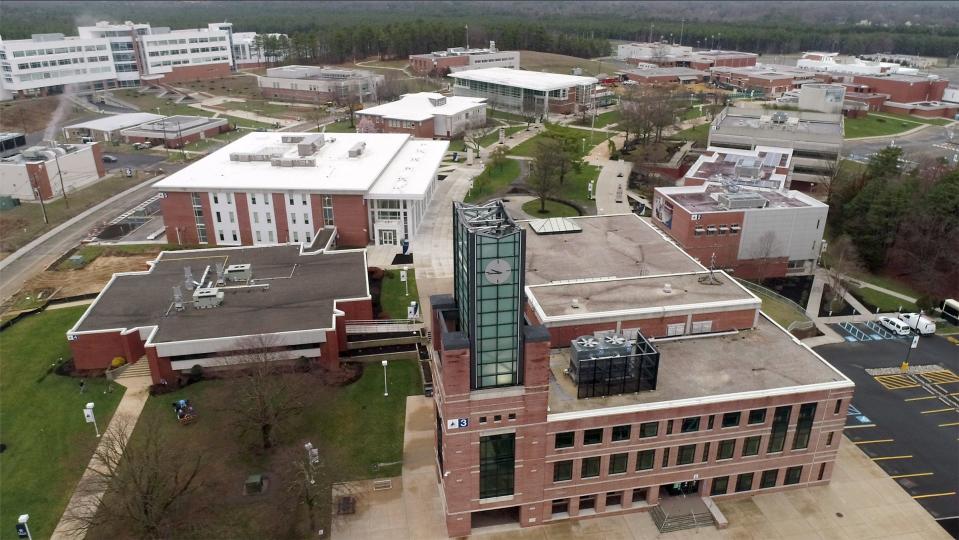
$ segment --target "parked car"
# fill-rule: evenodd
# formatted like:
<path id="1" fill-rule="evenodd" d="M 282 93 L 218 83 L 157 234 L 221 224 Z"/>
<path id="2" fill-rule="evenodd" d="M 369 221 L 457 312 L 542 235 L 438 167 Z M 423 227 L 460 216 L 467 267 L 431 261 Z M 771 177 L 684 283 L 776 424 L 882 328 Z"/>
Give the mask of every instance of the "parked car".
<path id="1" fill-rule="evenodd" d="M 936 323 L 919 313 L 900 313 L 898 316 L 899 319 L 908 325 L 911 329 L 916 331 L 919 335 L 928 335 L 935 334 L 936 330 Z"/>
<path id="2" fill-rule="evenodd" d="M 118 158 L 112 155 L 107 154 L 103 154 L 101 160 L 105 163 L 116 163 L 118 160 Z"/>
<path id="3" fill-rule="evenodd" d="M 147 142 L 137 142 L 132 145 L 135 149 L 139 150 L 148 149 L 152 147 L 151 143 Z"/>
<path id="4" fill-rule="evenodd" d="M 882 326 L 894 334 L 901 336 L 907 336 L 911 334 L 911 328 L 905 323 L 897 318 L 882 316 L 877 320 Z"/>

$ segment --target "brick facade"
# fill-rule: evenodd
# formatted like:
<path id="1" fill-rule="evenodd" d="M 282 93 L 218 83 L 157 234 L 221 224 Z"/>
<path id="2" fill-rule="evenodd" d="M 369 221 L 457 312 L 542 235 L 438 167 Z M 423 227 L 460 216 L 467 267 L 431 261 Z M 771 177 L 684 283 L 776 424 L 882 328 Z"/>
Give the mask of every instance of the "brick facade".
<path id="1" fill-rule="evenodd" d="M 191 193 L 185 192 L 166 192 L 160 200 L 161 212 L 163 216 L 166 232 L 166 238 L 169 243 L 180 245 L 199 245 L 198 235 L 192 205 Z M 212 234 L 208 228 L 208 236 Z"/>
<path id="2" fill-rule="evenodd" d="M 413 55 L 409 56 L 410 68 L 416 75 L 425 75 L 431 73 L 434 69 L 438 72 L 455 67 L 467 66 L 469 63 L 469 57 L 464 55 L 460 56 L 434 57 L 431 53 L 426 55 Z"/>
<path id="3" fill-rule="evenodd" d="M 928 101 L 938 101 L 942 99 L 944 91 L 949 86 L 949 81 L 944 79 L 924 79 L 920 77 L 907 77 L 902 78 L 875 76 L 855 76 L 851 79 L 853 83 L 867 86 L 871 92 L 888 94 L 890 101 L 905 103 Z"/>
<path id="4" fill-rule="evenodd" d="M 334 224 L 337 228 L 338 238 L 338 245 L 346 247 L 364 247 L 369 243 L 370 237 L 368 226 L 368 208 L 367 203 L 362 196 L 354 195 L 333 195 L 333 206 Z"/>
<path id="5" fill-rule="evenodd" d="M 178 83 L 202 80 L 219 79 L 229 77 L 231 72 L 229 63 L 215 63 L 202 65 L 173 67 L 170 73 L 163 74 L 160 80 L 163 83 Z M 139 40 L 134 40 L 135 43 Z"/>

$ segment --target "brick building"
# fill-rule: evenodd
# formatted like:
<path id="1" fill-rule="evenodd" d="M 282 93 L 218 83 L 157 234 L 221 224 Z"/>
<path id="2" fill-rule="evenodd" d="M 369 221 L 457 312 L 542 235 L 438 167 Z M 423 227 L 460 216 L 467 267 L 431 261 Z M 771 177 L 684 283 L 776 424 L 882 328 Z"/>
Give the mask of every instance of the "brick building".
<path id="1" fill-rule="evenodd" d="M 695 50 L 693 47 L 666 43 L 630 43 L 617 45 L 617 57 L 622 60 L 634 65 L 646 63 L 652 64 L 662 67 L 685 67 L 697 70 L 706 71 L 713 67 L 746 67 L 756 65 L 758 57 L 755 53 L 719 50 Z"/>
<path id="2" fill-rule="evenodd" d="M 710 75 L 707 72 L 685 67 L 656 67 L 658 68 L 627 70 L 623 71 L 623 75 L 626 80 L 634 81 L 640 84 L 689 84 L 706 81 Z"/>
<path id="3" fill-rule="evenodd" d="M 179 374 L 188 373 L 196 364 L 207 370 L 229 369 L 255 360 L 244 355 L 252 348 L 269 347 L 272 351 L 269 361 L 291 361 L 303 357 L 313 359 L 328 367 L 336 367 L 340 352 L 346 350 L 346 322 L 373 319 L 372 303 L 367 280 L 365 250 L 325 250 L 334 235 L 330 228 L 316 250 L 307 251 L 299 246 L 212 249 L 191 251 L 162 252 L 147 271 L 115 274 L 67 335 L 77 370 L 96 372 L 108 368 L 117 356 L 129 363 L 148 361 L 153 382 L 175 384 Z"/>
<path id="4" fill-rule="evenodd" d="M 448 145 L 446 141 L 414 140 L 409 135 L 399 134 L 257 132 L 245 136 L 158 182 L 153 187 L 162 193 L 161 206 L 168 242 L 177 244 L 260 245 L 291 243 L 313 244 L 325 227 L 337 227 L 337 245 L 361 248 L 372 242 L 378 245 L 397 245 L 405 238 L 412 238 L 421 223 L 434 191 L 438 168 Z"/>
<path id="5" fill-rule="evenodd" d="M 146 122 L 136 126 L 120 130 L 120 139 L 126 143 L 150 143 L 155 146 L 163 146 L 167 148 L 181 148 L 185 145 L 226 132 L 232 129 L 227 119 L 196 116 L 185 116 L 179 115 Z"/>
<path id="6" fill-rule="evenodd" d="M 490 68 L 459 71 L 448 75 L 454 80 L 452 89 L 454 96 L 463 96 L 485 98 L 489 107 L 523 113 L 545 115 L 550 113 L 569 114 L 591 107 L 595 88 L 599 81 L 593 77 L 568 75 L 503 68 Z"/>
<path id="7" fill-rule="evenodd" d="M 721 272 L 710 273 L 635 215 L 605 216 L 514 223 L 498 201 L 481 206 L 454 205 L 454 295 L 431 296 L 434 397 L 436 405 L 436 465 L 449 536 L 463 536 L 488 525 L 517 523 L 522 527 L 648 510 L 659 524 L 680 500 L 704 523 L 713 524 L 717 509 L 709 500 L 826 483 L 831 476 L 854 383 L 759 312 L 759 300 Z M 589 265 L 569 265 L 569 257 L 590 261 Z"/>
<path id="8" fill-rule="evenodd" d="M 384 83 L 385 77 L 372 71 L 313 66 L 289 65 L 267 69 L 265 76 L 258 76 L 257 80 L 261 95 L 265 98 L 322 103 L 331 102 L 344 104 L 349 103 L 359 104 L 375 101 L 378 87 Z"/>
<path id="9" fill-rule="evenodd" d="M 0 160 L 0 195 L 9 196 L 27 201 L 48 200 L 62 197 L 65 190 L 69 198 L 69 193 L 98 181 L 107 174 L 102 159 L 103 152 L 101 143 L 79 144 L 61 144 L 51 141 L 42 144 L 26 148 L 19 153 Z"/>
<path id="10" fill-rule="evenodd" d="M 396 101 L 364 109 L 356 112 L 359 132 L 366 129 L 376 133 L 406 133 L 418 138 L 443 138 L 448 139 L 461 136 L 469 129 L 486 126 L 486 108 L 485 99 L 459 96 L 446 96 L 436 93 L 422 92 L 413 94 L 406 94 Z M 367 120 L 370 125 L 364 126 L 363 119 Z"/>
<path id="11" fill-rule="evenodd" d="M 467 48 L 459 47 L 449 48 L 444 51 L 438 51 L 425 54 L 417 54 L 409 56 L 410 69 L 417 75 L 443 74 L 464 69 L 478 69 L 496 67 L 515 69 L 520 69 L 520 51 L 501 51 L 496 48 L 495 42 L 491 41 L 488 48 Z"/>
<path id="12" fill-rule="evenodd" d="M 690 254 L 704 264 L 728 270 L 743 278 L 767 278 L 812 274 L 820 253 L 828 206 L 798 191 L 754 188 L 755 178 L 738 179 L 730 166 L 730 171 L 723 175 L 723 183 L 712 181 L 693 186 L 655 188 L 653 202 L 653 222 Z M 773 153 L 765 156 L 776 160 L 779 156 Z"/>
<path id="13" fill-rule="evenodd" d="M 794 67 L 773 65 L 754 65 L 749 67 L 714 67 L 709 69 L 711 80 L 715 83 L 728 88 L 743 91 L 752 91 L 764 96 L 778 96 L 785 92 L 798 88 L 804 84 L 818 81 L 815 74 Z"/>

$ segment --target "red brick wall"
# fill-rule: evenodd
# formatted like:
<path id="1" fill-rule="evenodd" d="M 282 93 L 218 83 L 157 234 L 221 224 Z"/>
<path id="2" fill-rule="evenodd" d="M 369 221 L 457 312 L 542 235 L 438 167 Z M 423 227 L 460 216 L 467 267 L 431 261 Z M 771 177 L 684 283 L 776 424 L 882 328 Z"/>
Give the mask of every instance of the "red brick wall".
<path id="1" fill-rule="evenodd" d="M 97 142 L 92 145 L 93 158 L 95 161 L 95 165 L 97 170 L 98 176 L 102 178 L 102 177 L 106 175 L 106 169 L 105 165 L 102 160 L 103 150 L 103 146 L 101 142 Z"/>
<path id="2" fill-rule="evenodd" d="M 716 265 L 721 268 L 734 266 L 737 262 L 741 234 L 711 235 L 695 236 L 694 229 L 698 226 L 704 228 L 709 225 L 725 225 L 730 226 L 734 224 L 742 225 L 744 217 L 744 212 L 713 212 L 700 214 L 700 220 L 693 221 L 690 214 L 680 206 L 674 203 L 673 210 L 672 227 L 668 228 L 661 222 L 654 217 L 654 223 L 670 236 L 692 256 L 698 258 L 702 264 L 709 266 L 713 252 L 716 256 Z M 663 197 L 657 193 L 654 197 Z"/>
<path id="3" fill-rule="evenodd" d="M 160 198 L 161 210 L 166 230 L 167 243 L 175 244 L 194 245 L 198 243 L 195 219 L 193 214 L 191 193 L 185 192 L 165 192 L 165 197 Z M 213 236 L 208 228 L 208 237 Z M 179 243 L 177 230 L 179 228 Z"/>
<path id="4" fill-rule="evenodd" d="M 289 242 L 289 234 L 286 207 L 286 198 L 284 193 L 273 193 L 272 197 L 274 208 L 274 221 L 277 231 L 277 243 L 285 243 Z"/>
<path id="5" fill-rule="evenodd" d="M 744 309 L 735 311 L 695 314 L 691 317 L 693 322 L 713 320 L 711 332 L 719 332 L 752 328 L 755 321 L 756 309 Z M 650 315 L 645 318 L 638 317 L 625 319 L 621 323 L 621 329 L 632 329 L 639 328 L 644 336 L 651 338 L 667 337 L 667 326 L 670 324 L 687 323 L 687 315 L 680 315 L 664 317 Z M 568 347 L 572 340 L 584 335 L 591 335 L 595 332 L 602 331 L 615 330 L 617 326 L 616 322 L 605 322 L 607 323 L 583 324 L 571 326 L 552 326 L 548 327 L 551 338 L 550 343 L 553 348 Z M 686 333 L 691 332 L 691 328 L 687 326 Z"/>
<path id="6" fill-rule="evenodd" d="M 728 67 L 746 67 L 755 66 L 757 62 L 757 56 L 753 55 L 730 58 L 718 58 L 713 61 L 713 67 L 719 67 L 723 66 Z"/>
<path id="7" fill-rule="evenodd" d="M 128 362 L 132 360 L 125 355 L 128 348 L 126 341 L 119 331 L 90 334 L 79 334 L 69 342 L 75 365 L 77 370 L 102 370 L 108 368 L 113 358 L 120 356 L 126 358 Z"/>
<path id="8" fill-rule="evenodd" d="M 337 228 L 338 236 L 338 245 L 348 247 L 364 247 L 369 244 L 368 218 L 368 210 L 366 201 L 360 195 L 333 195 L 333 207 L 334 223 Z"/>
<path id="9" fill-rule="evenodd" d="M 854 76 L 853 83 L 868 85 L 873 92 L 889 94 L 891 101 L 909 103 L 923 101 L 937 101 L 942 99 L 944 91 L 948 86 L 948 80 L 906 81 L 891 79 L 886 77 Z"/>
<path id="10" fill-rule="evenodd" d="M 155 347 L 146 347 L 146 354 L 149 364 L 152 380 L 154 384 L 161 384 L 164 380 L 169 384 L 176 384 L 177 376 L 172 367 L 169 359 L 164 357 L 159 357 Z"/>
<path id="11" fill-rule="evenodd" d="M 253 245 L 253 236 L 248 205 L 247 194 L 242 192 L 237 192 L 233 194 L 236 204 L 236 209 L 238 224 L 240 242 L 244 245 Z"/>
<path id="12" fill-rule="evenodd" d="M 227 63 L 216 63 L 203 65 L 174 67 L 170 73 L 164 74 L 161 80 L 164 83 L 172 83 L 224 78 L 231 76 L 230 65 Z"/>
<path id="13" fill-rule="evenodd" d="M 434 70 L 434 59 L 436 63 L 435 69 L 439 71 L 445 68 L 449 68 L 468 65 L 469 60 L 467 56 L 440 57 L 440 58 L 409 56 L 411 70 L 417 74 L 426 74 Z"/>
<path id="14" fill-rule="evenodd" d="M 42 199 L 47 200 L 53 196 L 47 169 L 42 163 L 24 163 L 29 179 L 30 185 L 37 188 Z"/>
<path id="15" fill-rule="evenodd" d="M 324 226 L 322 211 L 322 194 L 310 194 L 311 214 L 312 223 L 314 224 L 314 236 L 317 231 L 321 230 Z"/>
<path id="16" fill-rule="evenodd" d="M 740 260 L 733 266 L 734 272 L 737 277 L 748 278 L 756 278 L 785 277 L 788 264 L 788 257 L 782 257 L 780 258 L 771 258 L 767 261 L 756 259 Z"/>

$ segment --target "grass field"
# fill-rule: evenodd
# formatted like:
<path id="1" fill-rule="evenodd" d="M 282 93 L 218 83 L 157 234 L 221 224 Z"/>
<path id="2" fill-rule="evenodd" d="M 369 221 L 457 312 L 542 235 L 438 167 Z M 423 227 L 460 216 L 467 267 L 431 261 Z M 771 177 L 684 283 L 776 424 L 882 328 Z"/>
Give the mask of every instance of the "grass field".
<path id="1" fill-rule="evenodd" d="M 611 74 L 621 68 L 613 64 L 599 61 L 551 53 L 523 50 L 520 53 L 522 69 L 534 71 L 542 71 L 565 74 L 571 74 L 571 70 L 575 68 L 581 68 L 583 76 L 594 76 L 600 73 Z"/>
<path id="2" fill-rule="evenodd" d="M 196 91 L 200 91 L 216 95 L 224 95 L 238 97 L 259 97 L 260 95 L 256 77 L 247 75 L 235 75 L 228 78 L 215 80 L 176 83 L 174 86 L 181 88 L 185 88 Z"/>
<path id="3" fill-rule="evenodd" d="M 943 126 L 951 124 L 953 121 L 946 118 L 927 118 L 909 115 L 908 116 L 889 113 L 871 113 L 872 116 L 889 119 L 891 121 L 898 120 L 908 122 L 912 122 L 920 124 L 925 124 Z"/>
<path id="4" fill-rule="evenodd" d="M 546 200 L 546 213 L 540 212 L 541 204 L 538 198 L 523 204 L 522 210 L 530 216 L 541 218 L 564 217 L 580 216 L 579 212 L 572 206 L 559 202 L 551 200 Z"/>
<path id="5" fill-rule="evenodd" d="M 767 315 L 785 328 L 795 322 L 802 322 L 810 320 L 808 316 L 796 306 L 771 293 L 766 288 L 756 287 L 749 287 L 749 290 L 758 296 L 762 302 L 761 310 Z"/>
<path id="6" fill-rule="evenodd" d="M 708 123 L 686 129 L 678 132 L 670 136 L 669 139 L 684 140 L 688 140 L 693 141 L 696 146 L 705 148 L 707 144 L 710 125 L 711 124 Z"/>
<path id="7" fill-rule="evenodd" d="M 294 476 L 290 462 L 302 454 L 304 442 L 312 442 L 320 451 L 320 462 L 316 478 L 320 500 L 315 512 L 317 528 L 330 529 L 330 482 L 384 477 L 399 475 L 401 468 L 406 396 L 422 393 L 418 363 L 414 361 L 393 361 L 386 367 L 389 396 L 384 396 L 384 372 L 378 363 L 368 365 L 358 380 L 345 386 L 330 385 L 321 372 L 275 375 L 285 378 L 301 407 L 300 412 L 287 418 L 276 432 L 276 445 L 268 452 L 258 446 L 256 433 L 243 433 L 236 423 L 238 416 L 230 408 L 242 388 L 242 381 L 236 378 L 202 381 L 170 394 L 149 399 L 133 435 L 134 440 L 144 437 L 145 430 L 153 428 L 161 434 L 162 440 L 187 456 L 200 454 L 203 460 L 198 479 L 202 488 L 186 496 L 174 519 L 184 526 L 171 537 L 192 539 L 221 538 L 304 538 L 309 536 L 305 513 L 287 489 Z M 176 425 L 169 404 L 179 398 L 189 399 L 197 409 L 199 420 L 188 426 Z M 266 493 L 251 497 L 243 496 L 243 482 L 250 474 L 265 474 L 269 482 Z M 109 537 L 126 531 L 96 530 L 91 538 Z"/>
<path id="8" fill-rule="evenodd" d="M 173 99 L 161 98 L 151 93 L 141 93 L 136 90 L 129 89 L 115 92 L 118 98 L 135 106 L 144 112 L 157 113 L 169 116 L 178 115 L 212 117 L 215 113 L 186 105 L 174 103 Z M 271 124 L 246 119 L 228 115 L 221 112 L 218 117 L 228 119 L 233 125 L 254 128 L 272 128 Z M 233 108 L 243 111 L 244 103 L 235 102 L 223 104 L 227 108 Z M 277 110 L 286 110 L 286 106 L 264 105 L 264 107 L 273 107 Z M 269 116 L 265 111 L 261 114 Z M 257 103 L 266 103 L 261 101 Z"/>
<path id="9" fill-rule="evenodd" d="M 383 280 L 382 285 L 380 300 L 382 310 L 391 318 L 396 319 L 407 319 L 407 311 L 410 301 L 419 301 L 415 277 L 415 270 L 411 269 L 408 272 L 409 296 L 406 295 L 406 288 L 400 278 L 400 270 L 387 270 Z"/>
<path id="10" fill-rule="evenodd" d="M 558 198 L 590 204 L 593 202 L 588 199 L 588 182 L 597 180 L 600 172 L 601 168 L 593 165 L 584 164 L 578 172 L 574 170 L 567 174 L 562 185 L 560 185 L 556 195 Z"/>
<path id="11" fill-rule="evenodd" d="M 849 288 L 849 292 L 873 312 L 878 307 L 881 312 L 894 312 L 900 309 L 907 312 L 914 312 L 919 310 L 916 304 L 884 293 L 871 288 L 853 286 Z"/>
<path id="12" fill-rule="evenodd" d="M 494 170 L 488 167 L 484 172 L 474 178 L 472 187 L 465 198 L 465 202 L 478 202 L 483 201 L 504 189 L 520 176 L 520 163 L 516 160 L 508 159 L 500 169 Z"/>
<path id="13" fill-rule="evenodd" d="M 59 100 L 58 96 L 19 99 L 3 102 L 0 106 L 0 130 L 25 133 L 43 130 L 48 124 L 54 111 L 56 110 Z M 75 118 L 92 115 L 90 112 L 78 106 L 69 106 L 66 115 L 62 120 L 62 126 Z"/>
<path id="14" fill-rule="evenodd" d="M 68 191 L 68 202 L 61 199 L 45 203 L 49 224 L 44 224 L 41 206 L 37 203 L 22 203 L 19 207 L 0 213 L 0 251 L 10 253 L 24 246 L 39 236 L 87 209 L 139 183 L 146 181 L 147 175 L 139 173 L 132 178 L 121 176 L 107 177 L 85 188 L 72 192 Z"/>
<path id="15" fill-rule="evenodd" d="M 347 120 L 336 122 L 330 123 L 325 125 L 325 132 L 330 133 L 356 133 L 355 122 L 353 127 L 350 126 L 350 122 L 347 118 Z"/>
<path id="16" fill-rule="evenodd" d="M 870 114 L 861 118 L 846 118 L 844 121 L 844 138 L 848 139 L 864 137 L 895 135 L 918 127 L 924 123 L 915 121 L 910 118 L 881 115 Z"/>
<path id="17" fill-rule="evenodd" d="M 521 143 L 510 150 L 509 154 L 519 156 L 532 157 L 536 144 L 545 137 L 545 133 L 557 133 L 586 141 L 581 145 L 574 148 L 579 158 L 586 155 L 591 148 L 589 141 L 591 131 L 555 124 L 547 124 L 545 131 Z M 602 142 L 609 138 L 610 134 L 599 134 L 593 131 L 593 146 Z"/>
<path id="18" fill-rule="evenodd" d="M 65 333 L 85 310 L 85 306 L 43 312 L 26 318 L 0 333 L 0 414 L 3 424 L 2 441 L 7 447 L 0 457 L 0 521 L 12 525 L 19 514 L 30 513 L 30 527 L 34 538 L 49 538 L 59 519 L 97 443 L 92 426 L 83 421 L 82 410 L 87 402 L 94 402 L 98 425 L 103 431 L 124 391 L 123 387 L 99 378 L 87 379 L 85 393 L 79 393 L 79 380 L 47 372 L 60 357 L 69 358 L 70 352 Z M 110 387 L 112 392 L 104 393 Z"/>
<path id="19" fill-rule="evenodd" d="M 579 120 L 573 123 L 574 125 L 588 127 L 602 128 L 612 124 L 618 123 L 621 119 L 621 114 L 618 109 L 614 109 L 599 114 L 595 117 L 595 124 L 590 116 L 584 121 Z"/>

